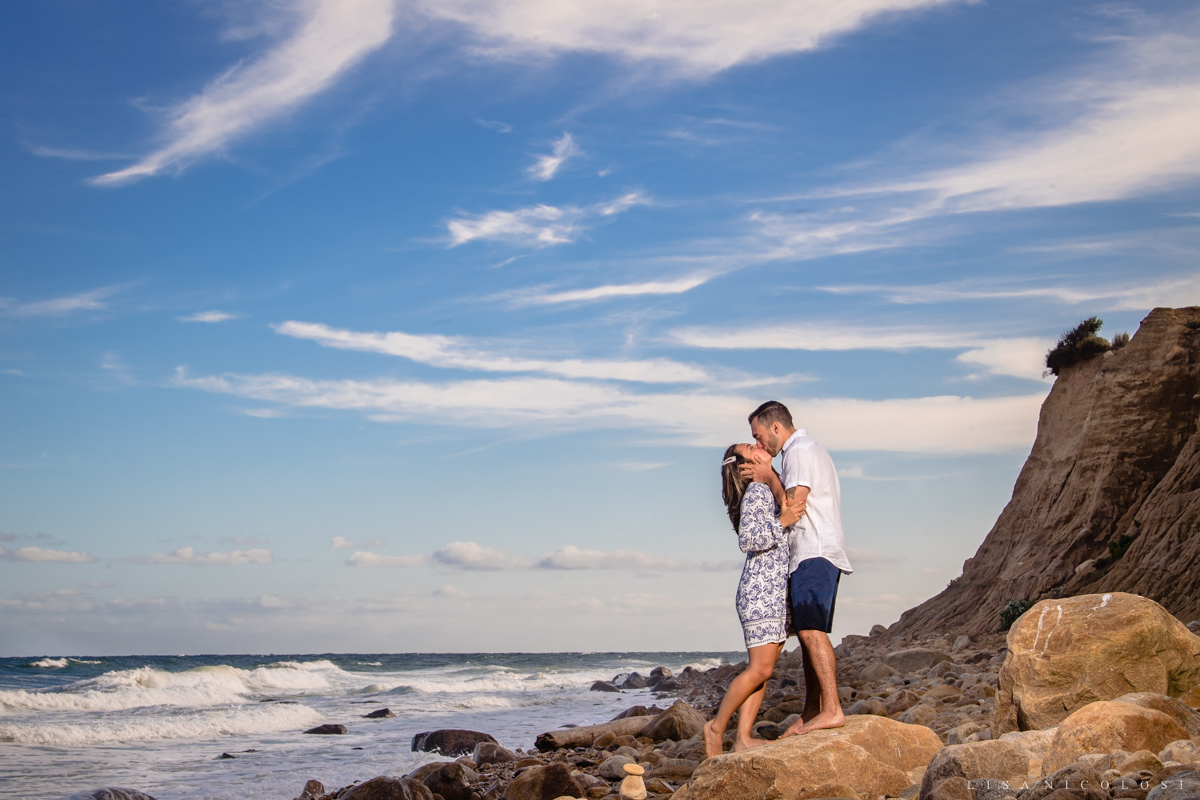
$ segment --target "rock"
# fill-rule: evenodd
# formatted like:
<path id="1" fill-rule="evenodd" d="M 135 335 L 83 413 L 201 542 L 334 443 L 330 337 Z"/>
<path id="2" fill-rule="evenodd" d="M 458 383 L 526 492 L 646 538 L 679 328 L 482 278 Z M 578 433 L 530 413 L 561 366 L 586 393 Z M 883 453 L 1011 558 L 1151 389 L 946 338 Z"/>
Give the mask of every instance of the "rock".
<path id="1" fill-rule="evenodd" d="M 1124 775 L 1133 772 L 1147 771 L 1151 773 L 1157 773 L 1163 768 L 1163 764 L 1155 754 L 1145 750 L 1140 750 L 1130 754 L 1120 764 L 1114 764 L 1114 768 Z"/>
<path id="2" fill-rule="evenodd" d="M 325 788 L 320 780 L 310 779 L 306 784 L 296 800 L 316 800 L 326 793 Z"/>
<path id="3" fill-rule="evenodd" d="M 921 794 L 922 800 L 974 800 L 969 782 L 961 777 L 951 777 L 940 780 L 928 793 Z"/>
<path id="4" fill-rule="evenodd" d="M 752 729 L 753 735 L 759 738 L 770 741 L 778 739 L 786 729 L 771 721 L 764 720 L 755 724 Z"/>
<path id="5" fill-rule="evenodd" d="M 871 638 L 875 638 L 881 636 L 887 632 L 887 628 L 880 624 L 874 624 L 868 633 Z"/>
<path id="6" fill-rule="evenodd" d="M 630 774 L 623 779 L 619 787 L 618 793 L 621 800 L 646 800 L 648 793 L 643 778 L 639 775 Z"/>
<path id="7" fill-rule="evenodd" d="M 363 716 L 363 718 L 370 719 L 390 718 L 394 718 L 396 715 L 387 708 L 383 708 L 371 712 Z"/>
<path id="8" fill-rule="evenodd" d="M 1127 703 L 1100 701 L 1088 705 L 1070 715 L 1060 724 L 1042 765 L 1043 775 L 1058 770 L 1075 761 L 1084 754 L 1111 751 L 1118 748 L 1132 752 L 1140 750 L 1160 751 L 1170 742 L 1186 738 L 1186 732 L 1174 718 L 1162 712 Z"/>
<path id="9" fill-rule="evenodd" d="M 152 796 L 138 790 L 119 787 L 105 787 L 72 795 L 62 800 L 156 800 Z"/>
<path id="10" fill-rule="evenodd" d="M 893 675 L 897 674 L 897 670 L 881 662 L 874 662 L 861 670 L 859 674 L 859 679 L 864 682 L 871 682 L 884 680 Z"/>
<path id="11" fill-rule="evenodd" d="M 1000 735 L 999 740 L 1011 741 L 1022 747 L 1040 762 L 1048 751 L 1057 732 L 1057 727 L 1041 731 L 1011 732 Z"/>
<path id="12" fill-rule="evenodd" d="M 1108 792 L 1101 789 L 1103 779 L 1096 770 L 1083 764 L 1073 763 L 1040 780 L 1030 784 L 1029 790 L 1021 794 L 1021 800 L 1048 800 L 1052 797 L 1056 800 L 1108 800 Z"/>
<path id="13" fill-rule="evenodd" d="M 908 689 L 904 689 L 889 696 L 886 701 L 886 709 L 889 716 L 894 716 L 918 704 L 921 700 L 920 696 Z"/>
<path id="14" fill-rule="evenodd" d="M 1169 743 L 1157 756 L 1162 762 L 1174 761 L 1184 764 L 1190 764 L 1200 761 L 1200 748 L 1193 740 L 1180 740 Z"/>
<path id="15" fill-rule="evenodd" d="M 932 722 L 938 715 L 938 711 L 928 704 L 924 703 L 919 703 L 900 714 L 897 718 L 900 722 L 911 725 L 916 725 L 925 726 Z"/>
<path id="16" fill-rule="evenodd" d="M 676 782 L 680 782 L 690 778 L 698 766 L 698 762 L 682 759 L 663 759 L 651 770 L 647 773 L 648 777 L 660 778 Z"/>
<path id="17" fill-rule="evenodd" d="M 1179 700 L 1168 696 L 1149 692 L 1138 692 L 1124 695 L 1115 699 L 1119 702 L 1126 702 L 1163 712 L 1171 716 L 1184 727 L 1190 737 L 1200 736 L 1200 715 L 1195 711 Z"/>
<path id="18" fill-rule="evenodd" d="M 429 732 L 419 733 L 413 737 L 411 748 L 413 752 L 433 752 L 456 757 L 472 753 L 476 745 L 481 742 L 497 743 L 495 739 L 489 734 L 467 730 L 451 729 L 442 729 Z"/>
<path id="19" fill-rule="evenodd" d="M 958 653 L 968 648 L 972 644 L 972 640 L 970 636 L 966 634 L 960 634 L 955 640 L 951 648 L 951 653 Z"/>
<path id="20" fill-rule="evenodd" d="M 984 731 L 988 731 L 988 736 L 974 739 L 971 741 L 980 741 L 991 740 L 990 731 L 986 726 L 979 723 L 969 722 L 957 726 L 948 733 L 946 743 L 950 745 L 964 744 L 970 737 L 975 736 Z"/>
<path id="21" fill-rule="evenodd" d="M 1196 800 L 1200 795 L 1200 771 L 1188 770 L 1175 773 L 1153 785 L 1145 800 Z"/>
<path id="22" fill-rule="evenodd" d="M 941 742 L 931 730 L 876 716 L 848 717 L 844 727 L 832 730 L 819 730 L 800 736 L 793 736 L 747 750 L 706 759 L 696 770 L 690 783 L 675 794 L 674 800 L 742 800 L 767 797 L 791 798 L 829 782 L 842 782 L 864 797 L 875 798 L 885 794 L 895 795 L 912 783 L 907 771 L 925 765 L 941 747 Z"/>
<path id="23" fill-rule="evenodd" d="M 611 683 L 603 681 L 595 681 L 590 688 L 590 691 L 611 692 L 615 693 L 621 690 L 619 688 Z"/>
<path id="24" fill-rule="evenodd" d="M 647 724 L 640 734 L 658 743 L 670 739 L 677 741 L 683 741 L 700 732 L 705 722 L 705 717 L 684 701 L 680 700 L 676 702 L 668 709 Z"/>
<path id="25" fill-rule="evenodd" d="M 636 672 L 632 672 L 619 686 L 623 689 L 638 689 L 647 688 L 647 679 Z"/>
<path id="26" fill-rule="evenodd" d="M 380 776 L 350 787 L 338 800 L 433 800 L 432 794 L 423 783 L 409 778 L 400 778 L 388 776 Z"/>
<path id="27" fill-rule="evenodd" d="M 1200 309 L 1156 308 L 1146 316 L 1132 342 L 1110 358 L 1089 359 L 1061 371 L 1042 407 L 1036 440 L 1015 485 L 1012 498 L 973 558 L 964 562 L 962 576 L 939 595 L 904 613 L 889 633 L 896 638 L 934 631 L 992 632 L 997 629 L 1000 611 L 1010 600 L 1043 598 L 1052 590 L 1064 597 L 1119 590 L 1152 598 L 1183 620 L 1196 619 L 1197 599 L 1200 595 L 1200 537 L 1193 536 L 1200 514 L 1200 492 L 1196 492 L 1200 460 L 1200 440 L 1194 396 L 1200 383 L 1200 338 L 1186 324 L 1200 319 Z M 1123 556 L 1113 563 L 1106 544 L 1125 534 L 1137 536 Z M 1076 575 L 1073 568 L 1083 560 L 1106 557 L 1110 566 Z M 1177 347 L 1187 352 L 1187 359 L 1168 360 Z"/>
<path id="28" fill-rule="evenodd" d="M 511 762 L 517 760 L 517 755 L 511 751 L 494 742 L 483 741 L 476 744 L 471 757 L 478 769 L 487 764 L 499 764 Z"/>
<path id="29" fill-rule="evenodd" d="M 216 757 L 216 760 L 234 759 L 237 757 L 227 752 L 223 752 L 220 756 Z"/>
<path id="30" fill-rule="evenodd" d="M 961 778 L 965 782 L 978 779 L 989 779 L 1007 782 L 1011 785 L 1019 785 L 1029 773 L 1029 753 L 1013 741 L 993 740 L 949 746 L 934 755 L 922 777 L 920 797 L 924 800 L 930 795 L 936 784 L 950 778 Z"/>
<path id="31" fill-rule="evenodd" d="M 833 800 L 837 798 L 850 798 L 854 800 L 861 800 L 861 796 L 846 784 L 839 781 L 828 781 L 810 789 L 804 790 L 795 796 L 794 800 Z"/>
<path id="32" fill-rule="evenodd" d="M 347 726 L 340 724 L 326 723 L 305 731 L 304 734 L 327 735 L 343 735 L 348 733 Z"/>
<path id="33" fill-rule="evenodd" d="M 454 763 L 444 765 L 424 778 L 423 783 L 432 793 L 441 795 L 444 800 L 478 800 L 478 796 L 473 792 L 462 765 Z"/>
<path id="34" fill-rule="evenodd" d="M 616 754 L 608 758 L 600 764 L 596 771 L 597 775 L 610 781 L 614 781 L 622 779 L 625 775 L 623 767 L 629 764 L 637 764 L 635 759 L 623 754 Z"/>
<path id="35" fill-rule="evenodd" d="M 673 677 L 673 672 L 668 668 L 661 666 L 659 666 L 652 669 L 650 673 L 650 678 L 669 678 Z"/>
<path id="36" fill-rule="evenodd" d="M 646 778 L 644 784 L 647 791 L 652 794 L 662 794 L 671 795 L 674 791 L 672 787 L 660 778 Z"/>
<path id="37" fill-rule="evenodd" d="M 861 715 L 866 714 L 880 716 L 888 716 L 887 708 L 883 702 L 876 698 L 867 698 L 867 699 L 856 701 L 844 712 L 849 715 Z"/>
<path id="38" fill-rule="evenodd" d="M 613 718 L 613 720 L 624 719 L 631 717 L 650 716 L 651 714 L 645 705 L 635 705 L 621 712 Z M 662 712 L 655 712 L 656 714 Z"/>
<path id="39" fill-rule="evenodd" d="M 655 692 L 666 692 L 675 691 L 680 688 L 680 684 L 675 678 L 664 678 L 654 684 L 654 688 Z"/>
<path id="40" fill-rule="evenodd" d="M 420 765 L 414 769 L 404 777 L 423 783 L 426 777 L 442 767 L 455 762 L 441 761 L 436 762 L 432 762 Z"/>
<path id="41" fill-rule="evenodd" d="M 583 791 L 571 775 L 569 770 L 563 763 L 556 763 L 543 767 L 532 767 L 519 775 L 508 786 L 504 794 L 504 800 L 556 800 L 564 796 L 578 798 L 583 796 Z"/>
<path id="42" fill-rule="evenodd" d="M 882 658 L 883 663 L 901 673 L 910 673 L 934 666 L 942 661 L 952 660 L 948 654 L 928 648 L 910 648 L 896 651 L 887 654 Z"/>
<path id="43" fill-rule="evenodd" d="M 995 727 L 1000 732 L 1051 727 L 1089 702 L 1114 699 L 1135 691 L 1177 695 L 1200 683 L 1200 637 L 1195 636 L 1158 604 L 1123 592 L 1041 601 L 1014 624 L 1008 635 L 1009 652 L 1001 669 Z"/>

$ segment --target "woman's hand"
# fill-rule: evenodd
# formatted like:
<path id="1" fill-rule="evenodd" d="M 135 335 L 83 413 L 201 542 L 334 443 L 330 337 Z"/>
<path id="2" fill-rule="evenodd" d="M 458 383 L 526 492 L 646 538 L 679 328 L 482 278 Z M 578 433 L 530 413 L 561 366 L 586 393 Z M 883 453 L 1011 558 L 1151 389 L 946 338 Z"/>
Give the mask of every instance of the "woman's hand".
<path id="1" fill-rule="evenodd" d="M 806 508 L 806 502 L 790 500 L 785 505 L 780 514 L 779 521 L 782 527 L 789 527 L 795 524 L 805 512 Z"/>

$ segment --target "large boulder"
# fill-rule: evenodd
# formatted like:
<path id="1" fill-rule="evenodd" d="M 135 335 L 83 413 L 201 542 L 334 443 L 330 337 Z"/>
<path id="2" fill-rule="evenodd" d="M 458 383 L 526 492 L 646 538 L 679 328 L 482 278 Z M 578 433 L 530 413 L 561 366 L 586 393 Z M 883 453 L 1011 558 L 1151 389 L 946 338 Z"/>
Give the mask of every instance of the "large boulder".
<path id="1" fill-rule="evenodd" d="M 1189 737 L 1195 737 L 1200 736 L 1200 714 L 1195 711 L 1176 698 L 1149 692 L 1130 693 L 1117 698 L 1116 702 L 1125 702 L 1163 712 L 1174 718 L 1187 730 Z"/>
<path id="2" fill-rule="evenodd" d="M 1021 794 L 1022 800 L 1109 800 L 1110 794 L 1104 787 L 1102 776 L 1093 768 L 1081 763 L 1072 763 L 1041 780 L 1031 783 L 1027 791 Z"/>
<path id="3" fill-rule="evenodd" d="M 423 783 L 412 779 L 387 776 L 379 776 L 354 786 L 340 796 L 339 800 L 433 800 L 433 795 Z"/>
<path id="4" fill-rule="evenodd" d="M 688 739 L 700 732 L 706 721 L 703 715 L 683 700 L 675 702 L 672 706 L 647 724 L 640 734 L 658 743 L 669 739 L 680 741 Z"/>
<path id="5" fill-rule="evenodd" d="M 922 778 L 920 793 L 921 800 L 928 798 L 935 785 L 944 780 L 956 777 L 971 781 L 977 779 L 985 779 L 1006 782 L 1011 786 L 1019 786 L 1029 773 L 1030 754 L 1015 742 L 1000 740 L 990 740 L 950 746 L 936 753 L 930 762 Z"/>
<path id="6" fill-rule="evenodd" d="M 1174 718 L 1160 711 L 1124 702 L 1100 701 L 1088 705 L 1070 715 L 1060 724 L 1043 761 L 1041 774 L 1050 774 L 1074 762 L 1081 756 L 1091 753 L 1108 753 L 1119 749 L 1131 753 L 1141 750 L 1157 753 L 1173 741 L 1188 738 L 1186 731 Z"/>
<path id="7" fill-rule="evenodd" d="M 943 661 L 953 660 L 951 656 L 941 651 L 927 648 L 909 648 L 892 652 L 885 655 L 882 660 L 884 664 L 901 673 L 909 673 L 934 666 Z"/>
<path id="8" fill-rule="evenodd" d="M 425 777 L 423 782 L 431 793 L 440 795 L 445 800 L 478 800 L 478 795 L 473 792 L 470 784 L 466 777 L 463 766 L 457 763 L 450 763 L 442 766 Z"/>
<path id="9" fill-rule="evenodd" d="M 1129 693 L 1148 692 L 1176 697 L 1200 684 L 1200 639 L 1157 603 L 1135 595 L 1120 592 L 1041 601 L 1021 617 L 1007 635 L 1008 653 L 1001 669 L 994 725 L 995 732 L 1050 728 L 1089 703 L 1113 699 Z"/>
<path id="10" fill-rule="evenodd" d="M 1200 771 L 1189 770 L 1174 773 L 1154 785 L 1147 796 L 1146 800 L 1194 800 L 1200 796 Z"/>
<path id="11" fill-rule="evenodd" d="M 504 800 L 557 800 L 562 797 L 581 798 L 584 792 L 571 774 L 569 769 L 564 763 L 555 763 L 544 767 L 534 766 L 524 771 L 511 782 L 505 791 Z"/>
<path id="12" fill-rule="evenodd" d="M 476 744 L 472 754 L 472 759 L 478 769 L 489 763 L 508 763 L 517 759 L 517 755 L 511 751 L 496 743 L 487 741 Z"/>
<path id="13" fill-rule="evenodd" d="M 693 774 L 692 782 L 674 795 L 674 800 L 739 800 L 768 797 L 821 797 L 811 791 L 828 784 L 846 785 L 862 796 L 874 798 L 887 794 L 895 795 L 912 783 L 907 771 L 925 766 L 943 746 L 936 733 L 925 727 L 909 725 L 878 716 L 847 717 L 845 727 L 789 737 L 747 750 L 720 755 L 704 761 Z"/>
<path id="14" fill-rule="evenodd" d="M 478 743 L 483 742 L 497 742 L 490 734 L 466 730 L 450 729 L 442 729 L 437 731 L 418 733 L 413 737 L 411 748 L 413 752 L 434 752 L 449 756 L 461 756 L 471 754 Z"/>

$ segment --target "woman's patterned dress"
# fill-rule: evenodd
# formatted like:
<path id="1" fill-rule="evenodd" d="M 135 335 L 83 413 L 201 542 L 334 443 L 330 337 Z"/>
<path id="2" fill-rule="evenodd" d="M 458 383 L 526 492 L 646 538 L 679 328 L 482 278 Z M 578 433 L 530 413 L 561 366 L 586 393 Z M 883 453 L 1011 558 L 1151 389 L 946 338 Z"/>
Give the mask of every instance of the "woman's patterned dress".
<path id="1" fill-rule="evenodd" d="M 740 548 L 747 556 L 736 597 L 737 610 L 742 624 L 747 648 L 787 641 L 787 590 L 789 555 L 787 535 L 778 520 L 776 502 L 768 486 L 754 481 L 747 488 L 741 503 L 739 541 Z"/>

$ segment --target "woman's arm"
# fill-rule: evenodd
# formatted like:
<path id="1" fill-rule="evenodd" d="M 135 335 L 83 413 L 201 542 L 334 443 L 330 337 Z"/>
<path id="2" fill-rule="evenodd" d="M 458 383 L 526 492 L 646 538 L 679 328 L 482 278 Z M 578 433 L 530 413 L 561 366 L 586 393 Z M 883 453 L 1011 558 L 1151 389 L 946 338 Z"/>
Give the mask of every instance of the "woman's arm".
<path id="1" fill-rule="evenodd" d="M 772 508 L 770 491 L 762 484 L 753 483 L 748 487 L 742 502 L 739 531 L 739 546 L 742 551 L 748 553 L 762 552 L 775 548 L 787 540 L 781 525 Z"/>

